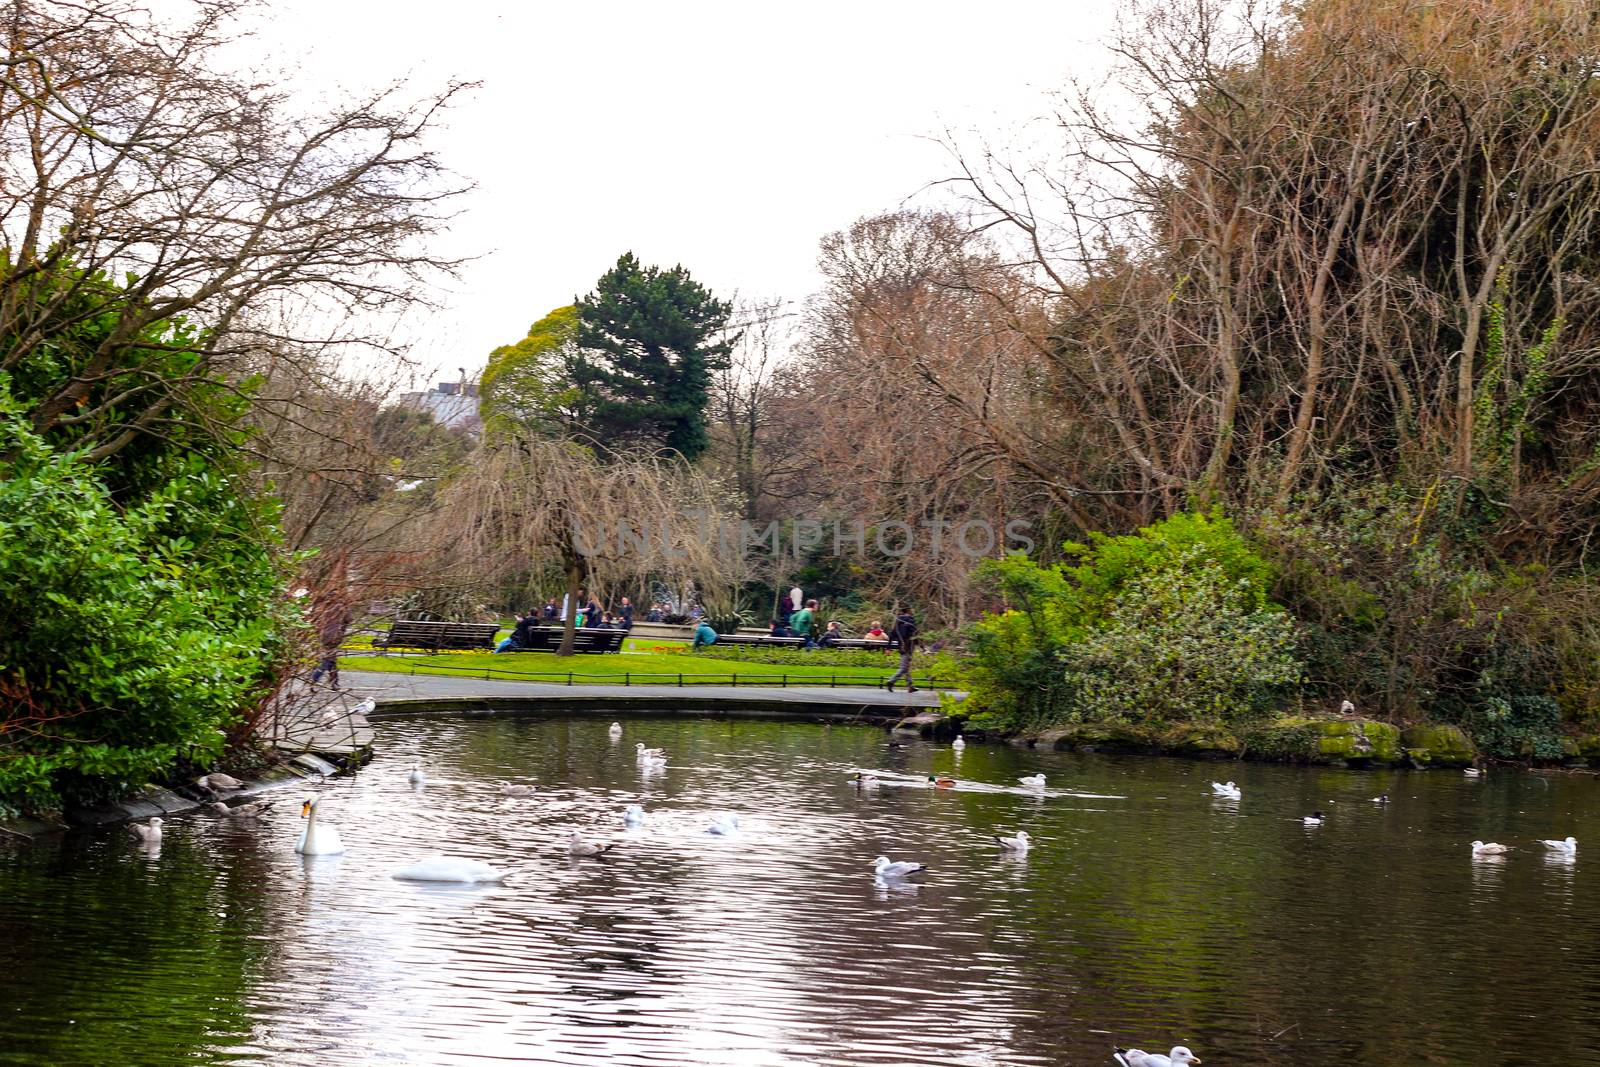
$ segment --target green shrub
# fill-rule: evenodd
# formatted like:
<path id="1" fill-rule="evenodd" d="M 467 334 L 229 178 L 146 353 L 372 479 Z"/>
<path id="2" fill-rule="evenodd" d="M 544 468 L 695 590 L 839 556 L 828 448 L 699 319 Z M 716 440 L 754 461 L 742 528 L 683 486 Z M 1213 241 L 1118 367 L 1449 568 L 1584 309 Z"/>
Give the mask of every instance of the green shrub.
<path id="1" fill-rule="evenodd" d="M 719 644 L 701 648 L 691 653 L 686 648 L 683 653 L 721 660 L 779 665 L 881 668 L 893 669 L 898 666 L 898 655 L 884 651 L 849 649 L 834 650 L 826 649 L 803 650 L 798 648 Z"/>

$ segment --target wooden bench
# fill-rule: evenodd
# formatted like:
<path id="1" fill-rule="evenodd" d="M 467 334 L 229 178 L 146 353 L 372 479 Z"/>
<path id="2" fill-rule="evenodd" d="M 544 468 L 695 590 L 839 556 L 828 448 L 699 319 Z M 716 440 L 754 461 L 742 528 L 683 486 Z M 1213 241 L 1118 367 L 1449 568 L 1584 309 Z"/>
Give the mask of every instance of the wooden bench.
<path id="1" fill-rule="evenodd" d="M 615 653 L 621 650 L 623 640 L 628 636 L 628 631 L 610 628 L 583 628 L 575 629 L 573 653 Z M 536 628 L 529 634 L 527 642 L 507 651 L 521 651 L 554 652 L 559 650 L 564 629 L 557 627 L 542 626 Z"/>
<path id="2" fill-rule="evenodd" d="M 391 626 L 387 635 L 382 642 L 374 641 L 375 647 L 394 648 L 398 647 L 427 649 L 431 651 L 494 648 L 499 627 L 495 623 L 470 623 L 418 620 L 397 620 Z"/>

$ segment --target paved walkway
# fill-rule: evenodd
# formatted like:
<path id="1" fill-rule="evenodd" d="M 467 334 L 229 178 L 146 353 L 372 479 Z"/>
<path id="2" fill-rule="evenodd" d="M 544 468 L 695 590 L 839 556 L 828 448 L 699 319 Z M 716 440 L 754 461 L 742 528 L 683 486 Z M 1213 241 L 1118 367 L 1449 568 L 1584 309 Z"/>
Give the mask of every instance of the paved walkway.
<path id="1" fill-rule="evenodd" d="M 400 673 L 343 671 L 341 681 L 360 697 L 371 696 L 382 705 L 389 701 L 443 699 L 497 698 L 614 704 L 646 704 L 653 701 L 700 702 L 710 705 L 723 704 L 784 703 L 857 709 L 867 708 L 882 714 L 892 714 L 899 708 L 910 713 L 939 706 L 939 692 L 923 690 L 910 694 L 863 686 L 845 687 L 782 687 L 697 685 L 684 687 L 660 685 L 567 685 Z"/>

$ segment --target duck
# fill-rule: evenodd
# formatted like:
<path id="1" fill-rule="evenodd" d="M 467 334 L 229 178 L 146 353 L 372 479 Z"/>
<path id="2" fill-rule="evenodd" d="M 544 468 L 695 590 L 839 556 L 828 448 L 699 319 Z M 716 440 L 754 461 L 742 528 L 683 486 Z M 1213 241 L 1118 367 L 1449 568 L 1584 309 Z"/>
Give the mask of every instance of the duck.
<path id="1" fill-rule="evenodd" d="M 1211 789 L 1214 796 L 1230 799 L 1241 799 L 1242 791 L 1232 780 L 1225 783 L 1211 782 Z"/>
<path id="2" fill-rule="evenodd" d="M 624 826 L 628 828 L 638 828 L 644 820 L 644 810 L 640 804 L 629 804 L 623 814 Z"/>
<path id="3" fill-rule="evenodd" d="M 879 787 L 880 781 L 875 775 L 859 772 L 853 776 L 851 780 L 858 788 L 867 789 L 873 789 Z"/>
<path id="4" fill-rule="evenodd" d="M 428 857 L 406 868 L 393 872 L 390 878 L 406 881 L 460 883 L 497 883 L 505 880 L 506 874 L 486 862 L 440 855 Z"/>
<path id="5" fill-rule="evenodd" d="M 724 813 L 716 818 L 708 828 L 707 833 L 718 836 L 734 836 L 740 831 L 738 816 L 732 813 Z"/>
<path id="6" fill-rule="evenodd" d="M 1008 837 L 996 835 L 994 839 L 998 842 L 1003 849 L 1009 852 L 1026 853 L 1031 846 L 1029 834 L 1025 831 L 1018 831 L 1014 836 Z"/>
<path id="7" fill-rule="evenodd" d="M 1310 815 L 1303 817 L 1302 821 L 1305 825 L 1312 826 L 1321 825 L 1325 818 L 1324 814 L 1319 811 L 1315 811 Z"/>
<path id="8" fill-rule="evenodd" d="M 954 788 L 957 783 L 954 778 L 946 776 L 940 776 L 928 775 L 927 780 L 934 788 Z"/>
<path id="9" fill-rule="evenodd" d="M 163 837 L 161 828 L 163 821 L 161 817 L 153 817 L 144 823 L 128 823 L 128 830 L 148 846 L 159 843 Z"/>
<path id="10" fill-rule="evenodd" d="M 573 829 L 568 844 L 569 855 L 583 857 L 599 857 L 614 847 L 614 843 L 609 842 L 601 843 L 584 838 L 581 832 Z"/>
<path id="11" fill-rule="evenodd" d="M 1463 773 L 1465 777 L 1472 778 L 1477 778 L 1482 776 L 1484 772 L 1479 768 L 1474 767 L 1464 768 Z"/>
<path id="12" fill-rule="evenodd" d="M 927 870 L 926 864 L 904 861 L 898 861 L 892 862 L 882 855 L 875 859 L 873 866 L 874 875 L 879 878 L 888 879 L 902 878 Z"/>
<path id="13" fill-rule="evenodd" d="M 1186 1047 L 1187 1046 L 1174 1046 L 1167 1055 L 1147 1053 L 1142 1050 L 1114 1047 L 1114 1059 L 1124 1067 L 1183 1067 L 1190 1064 L 1201 1064 L 1202 1060 Z"/>
<path id="14" fill-rule="evenodd" d="M 419 763 L 413 761 L 408 778 L 409 784 L 413 786 L 422 786 L 426 784 L 427 777 L 425 773 L 421 768 Z"/>
<path id="15" fill-rule="evenodd" d="M 1575 855 L 1577 851 L 1577 842 L 1575 837 L 1569 836 L 1563 840 L 1541 839 L 1540 843 L 1548 850 L 1554 852 Z"/>
<path id="16" fill-rule="evenodd" d="M 1474 856 L 1501 855 L 1509 851 L 1508 847 L 1498 843 L 1486 843 L 1480 840 L 1476 840 L 1471 843 L 1471 851 Z"/>
<path id="17" fill-rule="evenodd" d="M 220 772 L 214 772 L 203 776 L 196 780 L 197 787 L 208 792 L 214 792 L 236 791 L 243 788 L 244 783 L 230 775 Z"/>
<path id="18" fill-rule="evenodd" d="M 531 796 L 535 791 L 535 787 L 531 785 L 507 782 L 501 782 L 499 787 L 502 795 L 520 798 Z"/>
<path id="19" fill-rule="evenodd" d="M 317 809 L 321 797 L 311 796 L 305 799 L 302 806 L 301 817 L 308 820 L 306 827 L 297 840 L 294 848 L 296 852 L 305 855 L 335 855 L 345 853 L 345 848 L 335 826 L 317 823 Z"/>
<path id="20" fill-rule="evenodd" d="M 1044 788 L 1046 784 L 1046 779 L 1044 773 L 1040 773 L 1029 776 L 1018 777 L 1017 781 L 1023 786 L 1029 788 Z"/>
<path id="21" fill-rule="evenodd" d="M 952 749 L 959 751 L 964 749 L 966 747 L 966 743 L 963 737 L 958 734 L 953 740 L 951 744 Z"/>
<path id="22" fill-rule="evenodd" d="M 1389 795 L 1385 793 L 1372 798 L 1372 802 L 1381 805 L 1387 805 L 1389 802 Z"/>
<path id="23" fill-rule="evenodd" d="M 608 735 L 612 741 L 620 740 L 623 734 L 623 729 L 620 722 L 612 722 L 608 729 Z"/>
<path id="24" fill-rule="evenodd" d="M 215 801 L 207 805 L 207 809 L 218 816 L 237 819 L 247 819 L 257 817 L 269 808 L 272 802 L 268 801 L 258 801 L 230 807 L 221 801 Z"/>

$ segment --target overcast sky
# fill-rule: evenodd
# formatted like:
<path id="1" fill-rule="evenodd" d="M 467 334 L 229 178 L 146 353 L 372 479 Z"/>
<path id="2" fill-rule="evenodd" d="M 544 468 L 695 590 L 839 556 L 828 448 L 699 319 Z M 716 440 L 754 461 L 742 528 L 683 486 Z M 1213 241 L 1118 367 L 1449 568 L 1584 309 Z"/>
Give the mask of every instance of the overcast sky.
<path id="1" fill-rule="evenodd" d="M 409 326 L 427 363 L 477 372 L 494 346 L 519 339 L 534 320 L 586 291 L 623 250 L 662 266 L 681 263 L 716 293 L 803 300 L 815 288 L 818 239 L 864 215 L 900 206 L 951 170 L 944 150 L 930 140 L 947 127 L 999 134 L 1049 110 L 1051 91 L 1104 65 L 1098 42 L 1109 28 L 1113 0 L 941 4 L 864 1 L 799 5 L 698 2 L 520 4 L 506 0 L 409 4 L 392 0 L 274 0 L 258 33 L 275 55 L 300 69 L 305 88 L 321 83 L 360 87 L 406 77 L 421 89 L 459 77 L 484 83 L 456 107 L 436 144 L 445 162 L 477 185 L 450 237 L 455 250 L 480 254 L 443 314 Z"/>

